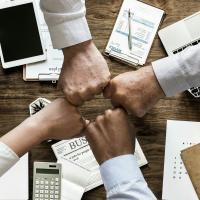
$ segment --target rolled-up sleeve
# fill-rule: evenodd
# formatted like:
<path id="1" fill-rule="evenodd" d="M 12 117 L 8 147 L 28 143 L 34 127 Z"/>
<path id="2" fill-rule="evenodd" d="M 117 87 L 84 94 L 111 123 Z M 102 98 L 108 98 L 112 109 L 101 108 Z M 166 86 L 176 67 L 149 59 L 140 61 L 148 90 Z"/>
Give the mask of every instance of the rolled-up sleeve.
<path id="1" fill-rule="evenodd" d="M 200 45 L 190 47 L 186 49 L 182 52 L 172 56 L 161 59 L 152 63 L 155 74 L 159 83 L 166 95 L 167 96 L 173 96 L 180 92 L 182 92 L 192 87 L 196 87 L 200 86 Z"/>
<path id="2" fill-rule="evenodd" d="M 85 13 L 86 15 L 85 1 L 83 0 L 40 0 L 40 5 L 44 15 L 45 20 L 48 26 L 54 48 L 60 49 L 78 44 L 91 39 L 91 35 L 86 18 Z"/>

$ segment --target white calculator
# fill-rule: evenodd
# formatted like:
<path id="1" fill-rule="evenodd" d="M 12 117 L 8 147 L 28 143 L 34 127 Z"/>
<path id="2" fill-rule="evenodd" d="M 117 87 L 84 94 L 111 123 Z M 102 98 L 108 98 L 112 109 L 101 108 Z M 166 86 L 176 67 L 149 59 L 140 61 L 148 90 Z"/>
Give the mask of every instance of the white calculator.
<path id="1" fill-rule="evenodd" d="M 34 165 L 33 185 L 33 200 L 60 200 L 61 198 L 61 164 L 56 163 L 42 162 L 35 162 Z"/>

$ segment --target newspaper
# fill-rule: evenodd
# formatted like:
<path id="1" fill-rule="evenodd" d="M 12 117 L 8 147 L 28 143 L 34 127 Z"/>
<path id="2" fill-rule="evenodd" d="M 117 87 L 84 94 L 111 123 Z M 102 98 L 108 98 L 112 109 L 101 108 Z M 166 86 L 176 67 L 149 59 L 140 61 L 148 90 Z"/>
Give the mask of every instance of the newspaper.
<path id="1" fill-rule="evenodd" d="M 58 160 L 62 158 L 64 158 L 73 162 L 85 168 L 91 172 L 91 177 L 88 182 L 88 184 L 85 191 L 86 192 L 95 188 L 103 184 L 100 173 L 99 166 L 95 158 L 85 137 L 80 137 L 82 138 L 77 138 L 69 140 L 64 140 L 52 145 L 52 148 Z M 148 163 L 139 144 L 137 140 L 136 141 L 136 148 L 135 153 L 137 160 L 138 164 L 140 167 L 147 164 Z"/>

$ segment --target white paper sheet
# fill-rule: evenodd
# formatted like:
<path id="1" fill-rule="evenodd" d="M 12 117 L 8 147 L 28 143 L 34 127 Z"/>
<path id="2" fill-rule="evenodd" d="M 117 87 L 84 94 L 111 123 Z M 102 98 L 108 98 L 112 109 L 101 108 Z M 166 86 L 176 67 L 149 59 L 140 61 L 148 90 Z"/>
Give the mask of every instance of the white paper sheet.
<path id="1" fill-rule="evenodd" d="M 32 64 L 28 64 L 26 67 L 26 72 L 25 76 L 27 80 L 30 79 L 41 79 L 42 81 L 42 77 L 45 75 L 49 75 L 49 80 L 51 80 L 51 76 L 56 75 L 58 80 L 60 74 L 64 58 L 61 50 L 53 49 L 52 43 L 48 27 L 44 19 L 44 17 L 39 4 L 40 0 L 34 0 L 36 3 L 37 10 L 39 18 L 39 22 L 41 29 L 42 35 L 47 53 L 47 60 L 45 61 Z"/>
<path id="2" fill-rule="evenodd" d="M 172 121 L 167 121 L 167 125 L 166 142 L 164 172 L 163 185 L 163 189 L 162 200 L 198 200 L 198 198 L 186 170 L 180 155 L 180 151 L 200 142 L 200 123 L 198 122 L 176 121 Z"/>
<path id="3" fill-rule="evenodd" d="M 19 162 L 18 162 L 8 171 L 0 178 L 0 200 L 28 200 L 29 196 L 28 188 L 29 184 L 28 180 L 29 176 L 28 171 L 28 153 L 21 158 Z"/>
<path id="4" fill-rule="evenodd" d="M 85 137 L 80 137 L 82 138 L 77 138 L 70 140 L 64 140 L 52 145 L 52 148 L 54 152 L 57 159 L 59 159 L 63 157 L 87 169 L 92 173 L 91 177 L 86 188 L 86 192 L 97 187 L 103 184 L 101 177 L 100 171 L 99 170 L 99 166 L 95 158 Z M 147 161 L 138 142 L 136 140 L 136 153 L 135 153 L 138 163 L 139 167 L 147 164 Z"/>
<path id="5" fill-rule="evenodd" d="M 139 1 L 133 0 L 124 0 L 119 14 L 112 33 L 106 48 L 106 53 L 110 53 L 112 51 L 120 53 L 122 57 L 126 59 L 141 65 L 145 64 L 148 55 L 154 39 L 156 33 L 161 21 L 164 11 L 146 4 Z M 133 46 L 132 51 L 129 50 L 128 41 L 129 26 L 128 25 L 128 14 L 129 8 L 132 14 L 132 42 Z"/>
<path id="6" fill-rule="evenodd" d="M 61 192 L 61 200 L 81 200 L 82 197 L 89 180 L 91 174 L 90 171 L 84 168 L 65 159 L 59 159 L 58 162 L 62 164 L 62 173 Z"/>

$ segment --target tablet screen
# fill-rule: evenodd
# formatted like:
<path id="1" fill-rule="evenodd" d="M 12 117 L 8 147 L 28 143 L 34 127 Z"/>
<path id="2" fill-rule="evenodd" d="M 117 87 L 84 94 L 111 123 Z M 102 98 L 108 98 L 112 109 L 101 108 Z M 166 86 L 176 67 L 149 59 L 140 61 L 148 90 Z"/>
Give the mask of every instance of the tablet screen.
<path id="1" fill-rule="evenodd" d="M 3 56 L 4 58 L 4 62 L 9 62 L 27 58 L 32 57 L 43 55 L 43 50 L 41 42 L 38 28 L 35 14 L 33 5 L 31 2 L 26 4 L 20 5 L 8 8 L 0 9 L 0 40 Z"/>

